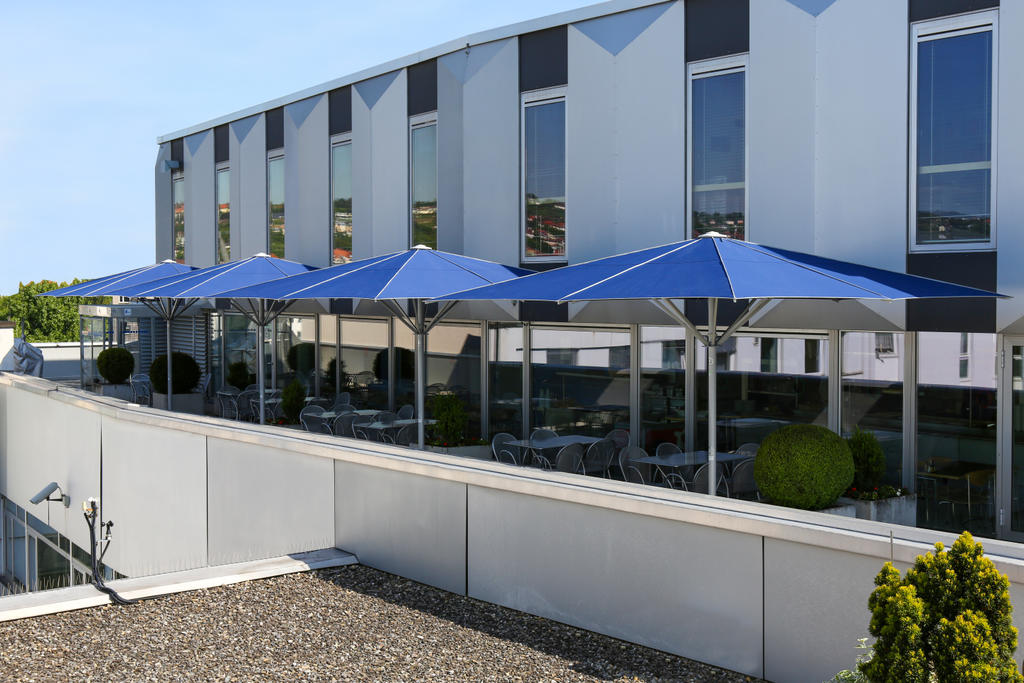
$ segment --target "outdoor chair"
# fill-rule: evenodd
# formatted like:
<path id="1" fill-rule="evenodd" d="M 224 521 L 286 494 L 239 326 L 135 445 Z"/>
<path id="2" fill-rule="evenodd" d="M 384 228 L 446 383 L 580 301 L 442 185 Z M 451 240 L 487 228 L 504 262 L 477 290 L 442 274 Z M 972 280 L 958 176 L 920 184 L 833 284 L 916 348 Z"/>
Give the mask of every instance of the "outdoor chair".
<path id="1" fill-rule="evenodd" d="M 530 448 L 530 455 L 542 455 L 542 452 L 545 447 L 543 442 L 549 440 L 558 436 L 554 430 L 543 428 L 538 428 L 532 432 L 529 440 L 531 445 Z"/>
<path id="2" fill-rule="evenodd" d="M 343 404 L 341 405 L 336 405 L 330 410 L 337 415 L 343 415 L 353 413 L 355 412 L 355 408 L 350 404 Z"/>
<path id="3" fill-rule="evenodd" d="M 237 400 L 237 419 L 253 421 L 254 419 L 258 419 L 258 408 L 259 394 L 258 390 L 247 389 L 239 393 Z M 255 415 L 253 411 L 254 403 L 257 404 Z"/>
<path id="4" fill-rule="evenodd" d="M 738 447 L 734 453 L 748 455 L 752 457 L 756 456 L 760 446 L 758 443 L 754 443 L 745 443 Z"/>
<path id="5" fill-rule="evenodd" d="M 393 436 L 387 433 L 383 434 L 384 442 L 409 447 L 416 438 L 416 425 L 408 424 L 401 427 Z"/>
<path id="6" fill-rule="evenodd" d="M 330 433 L 329 427 L 325 421 L 321 416 L 324 411 L 323 407 L 319 406 L 306 406 L 300 412 L 299 419 L 306 431 L 314 433 Z"/>
<path id="7" fill-rule="evenodd" d="M 608 433 L 605 438 L 612 440 L 617 450 L 623 449 L 629 446 L 630 434 L 628 430 L 619 428 L 621 429 L 614 429 L 609 432 Z"/>
<path id="8" fill-rule="evenodd" d="M 655 456 L 658 457 L 663 457 L 682 452 L 680 448 L 675 443 L 669 442 L 663 442 L 656 447 Z"/>
<path id="9" fill-rule="evenodd" d="M 130 380 L 130 386 L 132 393 L 132 400 L 134 403 L 151 406 L 152 404 L 152 387 L 147 375 L 134 375 Z"/>
<path id="10" fill-rule="evenodd" d="M 236 388 L 235 392 L 218 392 L 217 396 L 219 413 L 222 418 L 229 419 L 238 419 L 238 412 L 239 410 L 237 401 L 238 393 Z"/>
<path id="11" fill-rule="evenodd" d="M 760 500 L 760 494 L 753 476 L 753 472 L 754 458 L 749 458 L 736 463 L 728 480 L 728 484 L 731 495 L 736 498 Z"/>
<path id="12" fill-rule="evenodd" d="M 620 449 L 618 456 L 618 464 L 620 473 L 624 481 L 628 481 L 628 471 L 630 467 L 635 467 L 632 463 L 632 458 L 642 458 L 647 457 L 647 453 L 642 448 L 635 446 Z"/>
<path id="13" fill-rule="evenodd" d="M 334 399 L 333 405 L 335 409 L 343 405 L 351 404 L 351 392 L 342 392 L 337 394 Z"/>
<path id="14" fill-rule="evenodd" d="M 250 384 L 245 387 L 244 391 L 254 391 L 258 392 L 259 388 L 259 384 L 253 383 L 255 384 Z"/>
<path id="15" fill-rule="evenodd" d="M 678 473 L 671 472 L 665 475 L 664 482 L 667 487 L 677 490 L 688 491 L 690 490 L 684 478 Z"/>
<path id="16" fill-rule="evenodd" d="M 607 477 L 609 468 L 611 467 L 615 454 L 615 446 L 613 441 L 609 439 L 603 439 L 590 445 L 583 459 L 582 469 L 584 474 L 597 474 Z"/>
<path id="17" fill-rule="evenodd" d="M 539 454 L 535 454 L 530 458 L 529 467 L 532 467 L 545 470 L 552 470 L 553 468 L 551 462 L 544 456 Z"/>
<path id="18" fill-rule="evenodd" d="M 324 409 L 325 411 L 331 408 L 331 400 L 324 398 L 312 398 L 306 402 L 306 406 L 318 406 Z"/>
<path id="19" fill-rule="evenodd" d="M 692 482 L 688 486 L 688 490 L 699 493 L 708 493 L 708 464 L 703 464 L 695 472 Z M 729 487 L 724 475 L 720 474 L 718 479 L 717 492 L 719 496 L 729 497 Z"/>
<path id="20" fill-rule="evenodd" d="M 646 484 L 644 477 L 640 470 L 635 465 L 629 465 L 626 471 L 625 481 L 642 485 Z"/>
<path id="21" fill-rule="evenodd" d="M 519 447 L 507 446 L 508 442 L 516 440 L 515 436 L 509 433 L 496 433 L 491 441 L 492 453 L 495 461 L 516 465 L 520 465 Z"/>
<path id="22" fill-rule="evenodd" d="M 358 416 L 358 414 L 352 424 L 353 435 L 357 438 L 365 440 L 372 440 L 371 438 L 372 430 L 365 429 L 365 426 L 374 422 L 374 418 L 370 416 Z"/>
<path id="23" fill-rule="evenodd" d="M 582 444 L 570 444 L 560 449 L 556 457 L 555 464 L 555 469 L 561 472 L 574 473 L 581 473 L 584 453 Z"/>
<path id="24" fill-rule="evenodd" d="M 350 437 L 355 437 L 353 430 L 353 423 L 359 416 L 352 412 L 337 415 L 334 420 L 332 426 L 332 431 L 335 436 Z"/>
<path id="25" fill-rule="evenodd" d="M 415 414 L 415 410 L 413 405 L 409 404 L 404 404 L 406 405 L 401 406 L 397 413 L 397 419 L 412 419 Z"/>

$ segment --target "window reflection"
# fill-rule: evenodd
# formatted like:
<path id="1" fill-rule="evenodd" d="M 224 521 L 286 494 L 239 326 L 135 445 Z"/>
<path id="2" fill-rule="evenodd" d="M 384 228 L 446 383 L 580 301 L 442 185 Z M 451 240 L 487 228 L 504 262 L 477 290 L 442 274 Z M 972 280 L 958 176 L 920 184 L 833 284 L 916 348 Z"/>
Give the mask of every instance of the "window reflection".
<path id="1" fill-rule="evenodd" d="M 480 326 L 471 324 L 441 323 L 431 330 L 427 340 L 426 392 L 427 398 L 438 393 L 450 393 L 458 397 L 466 410 L 469 421 L 467 434 L 469 438 L 481 437 L 481 349 Z"/>
<path id="2" fill-rule="evenodd" d="M 992 30 L 985 30 L 964 35 L 921 41 L 917 47 L 917 243 L 922 244 L 950 242 L 988 241 L 990 237 L 991 198 L 992 76 Z"/>
<path id="3" fill-rule="evenodd" d="M 230 169 L 223 169 L 216 172 L 217 227 L 217 263 L 230 261 Z"/>
<path id="4" fill-rule="evenodd" d="M 630 334 L 626 331 L 599 329 L 573 329 L 537 327 L 531 329 L 531 428 L 541 427 L 571 434 L 603 436 L 613 429 L 630 427 L 629 398 L 630 350 Z"/>
<path id="5" fill-rule="evenodd" d="M 315 385 L 315 318 L 311 316 L 279 316 L 276 322 L 276 376 L 278 388 L 284 388 L 294 380 L 298 380 L 307 390 L 307 394 L 312 393 L 312 389 Z"/>
<path id="6" fill-rule="evenodd" d="M 348 263 L 352 257 L 352 189 L 351 166 L 351 142 L 332 146 L 332 264 Z"/>
<path id="7" fill-rule="evenodd" d="M 561 100 L 539 104 L 527 105 L 524 112 L 525 200 L 524 210 L 525 224 L 525 255 L 529 257 L 552 256 L 565 256 L 566 199 L 565 192 L 565 101 Z"/>
<path id="8" fill-rule="evenodd" d="M 685 346 L 685 329 L 673 327 L 642 327 L 640 356 L 641 364 L 640 388 L 641 394 L 641 421 L 642 435 L 640 443 L 652 455 L 658 444 L 668 442 L 676 444 L 679 448 L 685 450 L 685 378 L 686 367 Z"/>
<path id="9" fill-rule="evenodd" d="M 433 248 L 437 248 L 437 161 L 436 124 L 418 126 L 411 131 L 412 195 L 411 219 L 412 225 L 410 246 L 421 244 Z"/>
<path id="10" fill-rule="evenodd" d="M 285 258 L 285 173 L 284 156 L 273 158 L 268 161 L 268 246 L 270 255 L 279 258 Z"/>
<path id="11" fill-rule="evenodd" d="M 352 400 L 361 408 L 387 409 L 388 403 L 387 385 L 388 323 L 383 320 L 361 320 L 341 319 L 342 384 L 352 395 Z"/>
<path id="12" fill-rule="evenodd" d="M 185 215 L 184 180 L 180 176 L 172 179 L 172 232 L 173 259 L 179 263 L 184 263 L 185 257 Z"/>
<path id="13" fill-rule="evenodd" d="M 337 362 L 338 318 L 332 315 L 321 315 L 319 332 L 320 364 L 320 395 L 329 398 L 334 396 L 339 385 L 337 376 L 338 366 Z"/>
<path id="14" fill-rule="evenodd" d="M 694 77 L 692 81 L 691 122 L 692 157 L 692 233 L 694 237 L 710 231 L 716 231 L 737 239 L 744 239 L 745 213 L 745 72 L 739 71 L 720 75 Z"/>
<path id="15" fill-rule="evenodd" d="M 490 436 L 503 431 L 521 437 L 522 429 L 522 402 L 524 326 L 517 323 L 508 324 L 495 323 L 490 325 L 488 345 L 490 407 L 489 405 Z"/>

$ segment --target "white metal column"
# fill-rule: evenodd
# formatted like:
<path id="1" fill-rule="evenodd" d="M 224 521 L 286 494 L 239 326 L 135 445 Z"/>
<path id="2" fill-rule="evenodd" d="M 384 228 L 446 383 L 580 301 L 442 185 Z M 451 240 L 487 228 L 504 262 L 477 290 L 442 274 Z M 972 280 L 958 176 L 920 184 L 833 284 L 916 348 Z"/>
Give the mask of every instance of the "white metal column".
<path id="1" fill-rule="evenodd" d="M 902 483 L 903 487 L 916 493 L 917 477 L 917 351 L 918 336 L 916 332 L 905 332 L 904 336 L 903 401 L 903 470 Z"/>
<path id="2" fill-rule="evenodd" d="M 642 401 L 641 390 L 641 370 L 640 326 L 634 323 L 630 328 L 630 389 L 629 393 L 630 399 L 630 438 L 629 442 L 631 446 L 636 446 L 642 443 L 640 438 Z"/>

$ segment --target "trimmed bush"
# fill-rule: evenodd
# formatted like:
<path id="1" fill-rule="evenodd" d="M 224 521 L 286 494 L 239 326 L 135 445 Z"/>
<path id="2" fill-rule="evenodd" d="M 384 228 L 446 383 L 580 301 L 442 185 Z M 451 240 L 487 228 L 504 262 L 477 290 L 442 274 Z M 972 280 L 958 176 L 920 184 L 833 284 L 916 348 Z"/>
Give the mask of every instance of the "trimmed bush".
<path id="1" fill-rule="evenodd" d="M 226 381 L 229 385 L 233 386 L 241 391 L 251 384 L 255 384 L 257 380 L 256 374 L 249 369 L 248 364 L 244 361 L 236 361 L 228 366 L 226 377 Z"/>
<path id="2" fill-rule="evenodd" d="M 434 428 L 440 442 L 438 445 L 453 446 L 461 445 L 466 438 L 466 432 L 468 425 L 468 416 L 461 400 L 455 394 L 437 394 L 429 399 L 428 404 L 430 413 L 437 422 Z"/>
<path id="3" fill-rule="evenodd" d="M 824 427 L 813 425 L 787 425 L 772 433 L 762 442 L 754 463 L 754 478 L 761 492 L 776 504 L 803 509 L 816 510 L 830 506 L 852 484 L 854 473 L 853 459 L 845 440 Z"/>
<path id="4" fill-rule="evenodd" d="M 287 420 L 291 423 L 298 423 L 300 413 L 305 405 L 306 389 L 304 385 L 298 380 L 292 380 L 282 392 L 281 401 L 281 408 Z"/>
<path id="5" fill-rule="evenodd" d="M 289 367 L 298 374 L 306 374 L 313 370 L 315 361 L 315 348 L 314 344 L 307 342 L 301 342 L 290 347 L 286 355 L 286 360 Z"/>
<path id="6" fill-rule="evenodd" d="M 97 369 L 103 378 L 110 384 L 123 384 L 128 380 L 135 367 L 134 357 L 128 350 L 120 347 L 114 347 L 102 351 L 97 357 L 96 361 Z"/>
<path id="7" fill-rule="evenodd" d="M 854 462 L 854 477 L 853 486 L 859 491 L 871 491 L 879 487 L 885 472 L 886 461 L 884 452 L 877 438 L 872 432 L 864 431 L 857 428 L 847 440 Z"/>
<path id="8" fill-rule="evenodd" d="M 942 543 L 937 543 L 934 551 L 918 557 L 904 578 L 888 561 L 878 575 L 868 604 L 872 614 L 869 631 L 876 639 L 870 659 L 857 667 L 869 681 L 898 681 L 902 683 L 926 683 L 931 680 L 948 681 L 1024 681 L 1014 664 L 1017 630 L 1013 626 L 1008 581 L 983 554 L 983 548 L 965 531 L 946 553 Z"/>
<path id="9" fill-rule="evenodd" d="M 190 392 L 199 382 L 201 371 L 198 365 L 191 355 L 183 352 L 174 352 L 172 358 L 172 381 L 174 394 L 182 394 Z M 162 394 L 167 394 L 167 357 L 165 353 L 157 357 L 151 364 L 149 373 L 154 392 Z"/>

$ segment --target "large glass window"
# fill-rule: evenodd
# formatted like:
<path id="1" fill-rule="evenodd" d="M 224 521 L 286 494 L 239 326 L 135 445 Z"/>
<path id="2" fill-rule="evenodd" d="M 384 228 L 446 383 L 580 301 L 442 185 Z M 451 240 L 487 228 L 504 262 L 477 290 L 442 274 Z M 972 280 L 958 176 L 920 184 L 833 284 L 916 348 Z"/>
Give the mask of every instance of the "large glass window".
<path id="1" fill-rule="evenodd" d="M 459 398 L 466 410 L 469 420 L 467 437 L 472 438 L 482 437 L 481 422 L 481 341 L 479 324 L 442 323 L 434 327 L 428 335 L 426 381 L 428 395 L 441 392 L 453 394 Z"/>
<path id="2" fill-rule="evenodd" d="M 223 340 L 225 376 L 229 378 L 234 378 L 242 384 L 240 388 L 257 383 L 256 369 L 258 365 L 257 352 L 257 335 L 256 326 L 245 317 L 238 314 L 222 314 L 221 319 Z"/>
<path id="3" fill-rule="evenodd" d="M 993 14 L 984 14 L 915 25 L 914 32 L 917 41 L 914 97 L 916 130 L 913 138 L 916 173 L 912 224 L 915 234 L 913 243 L 917 245 L 940 245 L 952 243 L 975 243 L 988 246 L 992 238 L 993 167 L 992 163 L 995 35 Z"/>
<path id="4" fill-rule="evenodd" d="M 352 399 L 359 408 L 387 409 L 388 405 L 387 379 L 388 323 L 383 320 L 342 319 L 341 324 L 342 384 L 352 395 Z"/>
<path id="5" fill-rule="evenodd" d="M 996 334 L 968 334 L 966 354 L 961 353 L 961 335 L 957 333 L 922 333 L 918 335 L 917 439 L 918 525 L 957 532 L 967 529 L 973 533 L 990 536 L 995 534 L 995 486 L 997 405 L 996 390 Z M 961 377 L 961 362 L 964 355 L 970 359 L 968 377 Z"/>
<path id="6" fill-rule="evenodd" d="M 489 389 L 490 403 L 489 409 L 490 429 L 490 436 L 503 431 L 520 437 L 522 431 L 522 406 L 523 370 L 524 325 L 516 323 L 494 323 L 490 325 L 488 338 Z"/>
<path id="7" fill-rule="evenodd" d="M 437 126 L 436 121 L 412 126 L 410 137 L 411 159 L 411 246 L 424 245 L 433 248 L 437 248 Z"/>
<path id="8" fill-rule="evenodd" d="M 524 96 L 523 126 L 524 256 L 528 259 L 564 260 L 566 256 L 566 157 L 565 110 L 564 89 L 543 93 L 531 93 Z"/>
<path id="9" fill-rule="evenodd" d="M 215 181 L 216 185 L 217 219 L 217 252 L 216 259 L 217 263 L 229 261 L 231 257 L 230 250 L 230 169 L 224 168 L 217 171 Z"/>
<path id="10" fill-rule="evenodd" d="M 744 239 L 746 194 L 745 177 L 746 154 L 745 123 L 746 90 L 745 83 L 745 60 L 717 60 L 690 65 L 690 210 L 691 234 L 696 237 L 706 232 L 715 231 L 737 239 Z"/>
<path id="11" fill-rule="evenodd" d="M 320 395 L 329 398 L 334 396 L 339 385 L 339 369 L 337 361 L 338 355 L 338 317 L 333 315 L 320 315 L 319 337 L 318 341 L 320 356 Z"/>
<path id="12" fill-rule="evenodd" d="M 315 357 L 316 324 L 313 316 L 279 316 L 276 321 L 276 360 L 277 364 L 276 375 L 278 388 L 283 388 L 294 380 L 298 380 L 307 390 L 307 394 L 311 394 L 315 381 L 314 372 L 316 368 Z"/>
<path id="13" fill-rule="evenodd" d="M 531 332 L 531 427 L 552 429 L 560 433 L 603 436 L 615 428 L 630 429 L 629 377 L 630 373 L 630 333 L 623 329 L 532 327 Z"/>
<path id="14" fill-rule="evenodd" d="M 268 247 L 270 255 L 280 258 L 285 258 L 285 163 L 283 155 L 268 159 L 268 182 L 267 186 L 268 204 Z"/>
<path id="15" fill-rule="evenodd" d="M 1024 532 L 1024 345 L 1017 343 L 1011 346 L 1010 384 L 1007 394 L 1010 398 L 1011 403 L 1009 412 L 1010 416 L 1009 432 L 1011 467 L 1011 498 L 1010 502 L 1011 514 L 1011 530 L 1017 532 Z"/>
<path id="16" fill-rule="evenodd" d="M 886 467 L 883 483 L 898 487 L 902 485 L 903 428 L 904 335 L 895 333 L 847 332 L 842 334 L 841 373 L 841 432 L 847 437 L 856 429 L 872 432 L 878 439 L 885 453 Z"/>
<path id="17" fill-rule="evenodd" d="M 394 333 L 393 344 L 395 377 L 394 378 L 394 399 L 396 408 L 409 404 L 415 405 L 415 341 L 414 336 L 410 329 L 402 323 L 396 320 L 394 324 Z M 389 376 L 387 366 L 383 366 L 382 371 L 386 380 Z"/>
<path id="18" fill-rule="evenodd" d="M 828 374 L 825 366 L 808 372 L 806 362 L 809 344 L 818 345 L 817 357 L 828 358 L 828 340 L 821 338 L 804 338 L 761 336 L 733 336 L 717 349 L 717 444 L 720 451 L 730 451 L 748 443 L 760 443 L 768 434 L 787 424 L 828 424 Z M 699 449 L 707 446 L 707 400 L 706 349 L 701 345 L 697 350 L 697 372 L 696 383 L 699 413 L 697 443 Z"/>
<path id="19" fill-rule="evenodd" d="M 184 178 L 179 175 L 172 179 L 172 229 L 173 233 L 172 237 L 173 259 L 180 263 L 184 263 L 185 257 L 185 211 Z"/>
<path id="20" fill-rule="evenodd" d="M 640 444 L 652 454 L 659 443 L 670 442 L 685 450 L 685 392 L 686 355 L 685 350 L 685 332 L 683 328 L 669 327 L 642 327 L 640 331 L 640 352 L 641 372 L 640 381 L 641 403 L 641 425 L 642 433 Z"/>
<path id="21" fill-rule="evenodd" d="M 352 257 L 352 145 L 348 141 L 331 146 L 332 207 L 332 265 L 350 262 Z"/>

